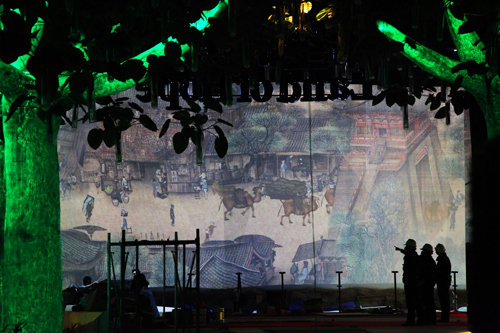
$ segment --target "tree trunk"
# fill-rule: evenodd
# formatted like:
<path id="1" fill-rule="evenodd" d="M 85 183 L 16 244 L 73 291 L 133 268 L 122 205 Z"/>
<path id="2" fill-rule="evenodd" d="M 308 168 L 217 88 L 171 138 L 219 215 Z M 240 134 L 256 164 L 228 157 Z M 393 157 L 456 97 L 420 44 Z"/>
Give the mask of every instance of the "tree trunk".
<path id="1" fill-rule="evenodd" d="M 23 332 L 62 332 L 62 288 L 60 223 L 59 180 L 57 149 L 57 133 L 59 126 L 59 116 L 52 120 L 53 133 L 49 134 L 49 124 L 41 121 L 38 117 L 36 108 L 22 108 L 15 113 L 9 121 L 3 124 L 5 140 L 4 165 L 5 171 L 5 203 L 3 281 L 3 327 L 24 323 Z M 8 110 L 8 103 L 5 98 L 2 102 L 3 110 Z"/>
<path id="2" fill-rule="evenodd" d="M 498 110 L 500 110 L 500 92 L 499 85 L 492 86 L 492 91 L 487 91 L 486 94 L 491 96 L 486 96 L 474 95 L 474 96 L 480 107 L 484 116 L 487 128 L 487 132 L 489 140 L 492 140 L 500 136 L 500 118 L 498 114 Z"/>
<path id="3" fill-rule="evenodd" d="M 5 205 L 6 201 L 5 188 L 4 162 L 4 151 L 3 128 L 3 122 L 1 117 L 0 121 L 2 121 L 2 125 L 0 125 L 0 229 L 2 233 L 4 229 L 5 213 Z M 2 294 L 3 286 L 3 245 L 4 239 L 3 234 L 0 238 L 0 300 L 3 300 L 3 292 Z M 3 306 L 3 302 L 0 302 L 0 328 L 4 328 L 2 312 Z M 1 105 L 1 96 L 0 99 L 0 111 L 2 110 Z"/>

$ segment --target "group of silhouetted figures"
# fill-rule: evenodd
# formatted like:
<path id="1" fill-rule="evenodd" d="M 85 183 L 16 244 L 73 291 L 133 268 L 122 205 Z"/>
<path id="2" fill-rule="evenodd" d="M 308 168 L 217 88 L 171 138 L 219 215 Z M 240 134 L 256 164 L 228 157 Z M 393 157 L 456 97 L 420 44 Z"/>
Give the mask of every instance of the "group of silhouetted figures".
<path id="1" fill-rule="evenodd" d="M 439 322 L 448 322 L 450 317 L 450 301 L 449 290 L 451 283 L 451 263 L 446 253 L 445 247 L 441 244 L 437 244 L 435 248 L 437 256 L 436 262 L 432 256 L 434 252 L 433 247 L 429 244 L 425 244 L 421 249 L 421 253 L 419 256 L 416 251 L 417 247 L 416 241 L 412 239 L 407 239 L 404 249 L 395 248 L 404 254 L 403 273 L 403 279 L 406 301 L 406 305 L 408 310 L 407 321 L 402 326 L 411 326 L 436 325 L 437 321 L 436 316 L 436 309 L 434 297 L 434 288 L 437 284 L 437 290 L 442 313 Z M 415 313 L 418 317 L 415 323 Z"/>
<path id="2" fill-rule="evenodd" d="M 72 285 L 63 291 L 63 308 L 66 308 L 66 305 L 72 305 L 72 311 L 106 311 L 107 307 L 107 280 L 92 283 L 92 278 L 86 275 L 83 279 L 83 285 L 79 286 Z M 123 304 L 124 312 L 135 313 L 143 317 L 143 322 L 147 327 L 146 322 L 153 323 L 154 319 L 160 317 L 156 303 L 152 292 L 149 288 L 149 283 L 143 273 L 138 269 L 132 269 L 133 278 L 130 287 L 125 289 Z M 114 291 L 111 297 L 111 301 L 115 298 Z"/>

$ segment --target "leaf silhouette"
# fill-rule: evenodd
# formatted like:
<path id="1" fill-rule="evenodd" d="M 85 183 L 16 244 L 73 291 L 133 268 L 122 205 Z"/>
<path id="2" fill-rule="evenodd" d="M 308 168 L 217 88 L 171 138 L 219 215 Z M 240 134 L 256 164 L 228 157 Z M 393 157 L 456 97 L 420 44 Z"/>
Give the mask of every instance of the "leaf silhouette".
<path id="1" fill-rule="evenodd" d="M 164 135 L 165 135 L 168 130 L 171 120 L 172 119 L 167 119 L 165 123 L 164 123 L 160 132 L 159 137 L 160 138 Z"/>
<path id="2" fill-rule="evenodd" d="M 152 131 L 157 131 L 158 129 L 156 125 L 150 117 L 146 115 L 140 115 L 139 120 L 139 121 L 143 126 Z"/>
<path id="3" fill-rule="evenodd" d="M 185 151 L 189 144 L 189 137 L 185 137 L 180 131 L 173 136 L 173 143 L 174 149 L 177 154 L 180 154 Z"/>
<path id="4" fill-rule="evenodd" d="M 89 146 L 95 150 L 97 150 L 101 144 L 103 139 L 103 132 L 101 129 L 95 128 L 91 130 L 90 130 L 87 137 L 87 140 L 89 144 Z"/>

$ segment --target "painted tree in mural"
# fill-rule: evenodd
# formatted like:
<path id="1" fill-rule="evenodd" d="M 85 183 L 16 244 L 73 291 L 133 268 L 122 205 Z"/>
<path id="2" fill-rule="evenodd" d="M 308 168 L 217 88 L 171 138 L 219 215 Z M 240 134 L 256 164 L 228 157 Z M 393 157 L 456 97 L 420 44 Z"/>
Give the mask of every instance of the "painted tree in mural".
<path id="1" fill-rule="evenodd" d="M 370 254 L 369 250 L 365 241 L 362 237 L 366 234 L 367 230 L 366 226 L 360 222 L 361 218 L 358 211 L 354 211 L 350 214 L 346 214 L 346 212 L 334 211 L 329 215 L 329 225 L 337 234 L 337 250 L 342 254 L 341 258 L 347 266 L 347 274 L 346 279 L 351 283 L 359 283 L 366 280 L 371 272 L 365 269 L 365 261 L 370 262 L 373 258 Z"/>
<path id="2" fill-rule="evenodd" d="M 337 114 L 336 112 L 330 116 L 332 119 L 332 125 L 325 127 L 314 129 L 311 134 L 311 148 L 313 152 L 327 154 L 330 159 L 330 171 L 329 178 L 333 179 L 338 173 L 342 162 L 347 153 L 351 150 L 351 140 L 354 129 L 354 121 L 346 115 Z"/>
<path id="3" fill-rule="evenodd" d="M 282 151 L 288 143 L 285 133 L 294 127 L 296 120 L 295 116 L 291 114 L 286 114 L 275 111 L 266 110 L 249 115 L 245 124 L 243 127 L 228 134 L 228 139 L 230 150 L 235 153 L 242 153 L 250 156 L 249 166 L 255 165 L 256 174 L 250 176 L 259 178 L 265 166 L 260 163 L 259 153 Z"/>
<path id="4" fill-rule="evenodd" d="M 402 184 L 398 184 L 398 179 L 383 181 L 375 187 L 371 193 L 368 205 L 370 224 L 369 236 L 367 242 L 372 249 L 372 253 L 376 253 L 376 262 L 374 266 L 378 268 L 385 267 L 383 270 L 375 269 L 373 273 L 379 281 L 383 281 L 387 277 L 387 266 L 391 268 L 391 263 L 395 263 L 393 245 L 398 243 L 403 237 L 405 224 L 408 214 L 405 202 L 405 195 Z"/>
<path id="5" fill-rule="evenodd" d="M 438 166 L 441 174 L 447 181 L 458 178 L 466 179 L 464 162 L 466 157 L 464 147 L 464 123 L 451 123 L 448 128 L 443 133 L 443 137 L 442 141 L 443 149 L 449 153 L 440 155 Z"/>

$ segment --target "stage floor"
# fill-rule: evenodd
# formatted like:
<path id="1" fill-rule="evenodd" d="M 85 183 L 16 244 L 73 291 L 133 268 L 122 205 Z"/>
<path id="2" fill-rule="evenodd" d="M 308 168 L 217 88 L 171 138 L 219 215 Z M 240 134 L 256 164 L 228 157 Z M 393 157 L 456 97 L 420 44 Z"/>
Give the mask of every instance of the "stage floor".
<path id="1" fill-rule="evenodd" d="M 452 313 L 449 323 L 438 323 L 438 325 L 430 326 L 401 327 L 407 316 L 402 314 L 386 315 L 350 314 L 337 313 L 301 315 L 299 316 L 287 314 L 279 316 L 262 316 L 258 315 L 252 316 L 234 316 L 226 317 L 225 323 L 215 325 L 206 325 L 200 326 L 200 332 L 219 332 L 250 333 L 267 333 L 281 332 L 285 333 L 331 332 L 338 333 L 342 332 L 357 333 L 368 333 L 414 332 L 418 333 L 423 332 L 437 332 L 460 333 L 468 332 L 467 325 L 467 318 L 465 313 L 457 312 L 459 313 Z M 144 332 L 158 333 L 174 332 L 174 328 L 162 328 L 158 327 Z M 195 328 L 191 327 L 189 332 L 196 332 Z M 182 331 L 182 327 L 178 330 Z"/>

